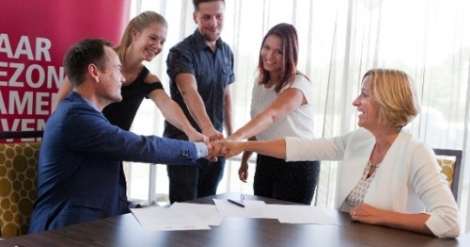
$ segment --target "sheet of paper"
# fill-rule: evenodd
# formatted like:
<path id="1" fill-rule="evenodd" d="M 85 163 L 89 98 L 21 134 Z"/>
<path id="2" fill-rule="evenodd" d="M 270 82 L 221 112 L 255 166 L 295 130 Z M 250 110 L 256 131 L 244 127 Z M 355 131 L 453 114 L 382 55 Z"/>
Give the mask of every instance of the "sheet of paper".
<path id="1" fill-rule="evenodd" d="M 176 210 L 170 210 L 169 208 L 153 207 L 147 207 L 143 208 L 130 209 L 131 211 L 143 228 L 150 231 L 160 231 L 183 230 L 198 230 L 211 229 L 208 225 L 195 215 L 190 212 L 183 212 Z"/>
<path id="2" fill-rule="evenodd" d="M 246 207 L 241 207 L 234 204 L 230 202 L 226 199 L 213 199 L 214 202 L 220 215 L 224 217 L 236 217 L 259 218 L 265 218 L 263 212 L 266 205 L 263 201 L 246 200 L 245 199 L 243 203 Z"/>
<path id="3" fill-rule="evenodd" d="M 266 207 L 265 216 L 271 218 L 277 218 L 280 223 L 303 224 L 339 224 L 335 219 L 328 215 L 325 211 L 320 208 L 312 206 L 302 205 L 287 205 L 271 204 L 267 204 Z"/>
<path id="4" fill-rule="evenodd" d="M 207 224 L 211 226 L 218 226 L 222 223 L 223 218 L 219 213 L 215 205 L 206 204 L 186 203 L 182 203 L 176 202 L 171 205 L 170 209 L 172 210 L 176 210 L 182 212 L 190 212 L 197 216 L 200 219 Z"/>

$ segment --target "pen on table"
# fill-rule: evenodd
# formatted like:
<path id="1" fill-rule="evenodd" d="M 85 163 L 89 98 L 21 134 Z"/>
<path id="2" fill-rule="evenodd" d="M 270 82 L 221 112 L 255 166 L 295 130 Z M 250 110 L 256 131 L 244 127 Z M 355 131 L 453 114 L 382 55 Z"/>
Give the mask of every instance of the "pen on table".
<path id="1" fill-rule="evenodd" d="M 229 202 L 243 208 L 245 207 L 245 205 L 239 202 L 229 199 L 227 199 L 228 201 Z"/>

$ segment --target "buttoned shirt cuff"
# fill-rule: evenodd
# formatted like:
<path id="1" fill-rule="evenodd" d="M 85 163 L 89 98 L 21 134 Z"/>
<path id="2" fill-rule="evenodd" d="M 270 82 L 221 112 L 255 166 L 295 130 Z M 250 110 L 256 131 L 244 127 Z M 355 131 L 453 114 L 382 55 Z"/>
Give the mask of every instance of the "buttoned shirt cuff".
<path id="1" fill-rule="evenodd" d="M 195 144 L 197 152 L 198 158 L 202 158 L 207 156 L 208 154 L 208 152 L 206 144 L 202 142 L 197 142 L 193 143 Z"/>

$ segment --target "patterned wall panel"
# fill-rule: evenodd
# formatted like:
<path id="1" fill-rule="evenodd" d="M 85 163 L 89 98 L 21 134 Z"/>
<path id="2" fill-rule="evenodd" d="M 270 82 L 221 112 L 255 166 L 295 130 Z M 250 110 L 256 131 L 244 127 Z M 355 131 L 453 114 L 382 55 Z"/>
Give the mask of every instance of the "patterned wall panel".
<path id="1" fill-rule="evenodd" d="M 35 142 L 33 143 L 6 143 L 0 144 L 0 237 L 11 237 L 27 233 L 29 225 L 30 217 L 36 196 L 36 188 L 37 168 L 39 152 L 41 142 Z"/>

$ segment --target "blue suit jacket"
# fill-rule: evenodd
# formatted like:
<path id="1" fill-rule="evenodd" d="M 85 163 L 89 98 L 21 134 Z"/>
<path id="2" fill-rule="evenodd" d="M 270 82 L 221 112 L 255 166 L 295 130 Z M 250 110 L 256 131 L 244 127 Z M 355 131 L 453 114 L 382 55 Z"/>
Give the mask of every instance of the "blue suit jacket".
<path id="1" fill-rule="evenodd" d="M 170 164 L 194 165 L 197 158 L 197 151 L 194 143 L 151 136 L 140 136 L 113 125 L 89 102 L 75 92 L 71 92 L 68 97 L 60 102 L 57 109 L 51 116 L 45 125 L 43 140 L 39 157 L 37 196 L 32 215 L 29 232 L 36 232 L 117 215 L 129 212 L 127 202 L 125 182 L 119 181 L 119 176 L 121 161 L 129 161 Z"/>

